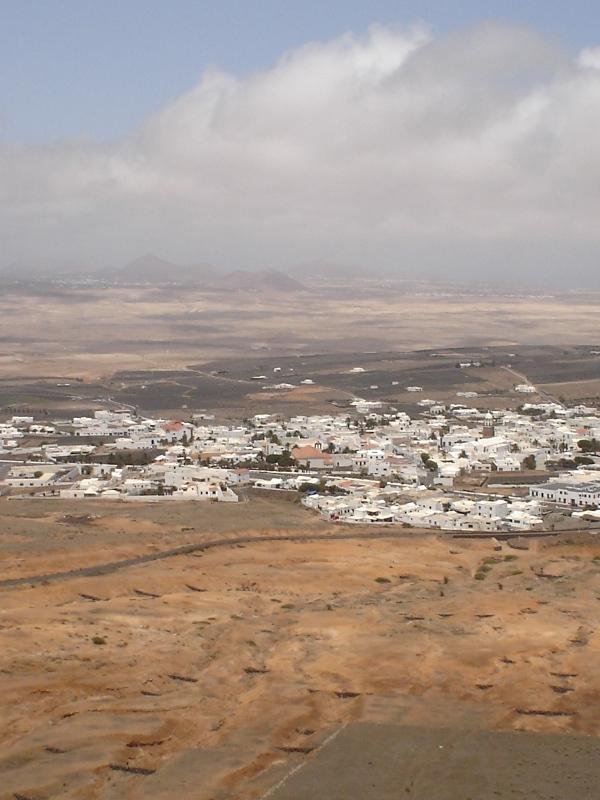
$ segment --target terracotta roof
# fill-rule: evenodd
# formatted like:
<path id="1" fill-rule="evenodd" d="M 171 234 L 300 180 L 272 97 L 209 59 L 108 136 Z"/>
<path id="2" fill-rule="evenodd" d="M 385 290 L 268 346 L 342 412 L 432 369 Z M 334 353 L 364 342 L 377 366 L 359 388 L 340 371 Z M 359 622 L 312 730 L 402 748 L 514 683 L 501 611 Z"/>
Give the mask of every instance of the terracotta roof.
<path id="1" fill-rule="evenodd" d="M 170 421 L 163 426 L 163 430 L 168 431 L 175 431 L 179 430 L 183 427 L 183 423 L 180 421 Z"/>
<path id="2" fill-rule="evenodd" d="M 297 446 L 292 449 L 292 457 L 297 460 L 322 459 L 326 464 L 332 461 L 330 453 L 325 453 L 312 446 L 297 447 Z"/>

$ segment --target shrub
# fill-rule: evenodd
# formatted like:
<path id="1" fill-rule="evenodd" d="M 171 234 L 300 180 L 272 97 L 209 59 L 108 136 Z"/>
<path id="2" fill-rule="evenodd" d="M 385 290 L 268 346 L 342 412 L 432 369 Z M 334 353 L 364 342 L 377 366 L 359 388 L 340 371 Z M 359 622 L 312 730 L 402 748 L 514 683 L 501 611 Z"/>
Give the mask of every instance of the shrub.
<path id="1" fill-rule="evenodd" d="M 106 644 L 106 640 L 105 638 L 101 636 L 96 635 L 92 637 L 92 643 L 96 645 L 102 645 Z"/>
<path id="2" fill-rule="evenodd" d="M 593 438 L 591 439 L 583 439 L 578 442 L 578 446 L 581 451 L 585 453 L 593 452 L 597 452 L 600 448 L 600 443 L 597 439 Z"/>

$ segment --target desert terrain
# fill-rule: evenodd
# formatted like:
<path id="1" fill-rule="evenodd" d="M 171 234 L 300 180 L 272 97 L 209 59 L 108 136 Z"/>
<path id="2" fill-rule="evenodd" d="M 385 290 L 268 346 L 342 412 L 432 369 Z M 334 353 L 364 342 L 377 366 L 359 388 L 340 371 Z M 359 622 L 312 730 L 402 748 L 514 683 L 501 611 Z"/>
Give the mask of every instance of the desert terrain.
<path id="1" fill-rule="evenodd" d="M 405 391 L 407 385 L 421 385 L 433 399 L 456 401 L 456 391 L 476 391 L 479 407 L 511 407 L 523 401 L 511 389 L 524 376 L 554 397 L 600 404 L 599 307 L 595 294 L 533 295 L 499 294 L 425 286 L 383 285 L 377 280 L 318 284 L 296 292 L 213 290 L 184 286 L 72 286 L 17 283 L 4 285 L 0 299 L 0 415 L 18 412 L 88 414 L 102 407 L 132 407 L 146 413 L 179 416 L 205 410 L 233 418 L 263 410 L 266 402 L 273 411 L 287 414 L 328 412 L 344 407 L 356 396 L 388 401 L 409 410 L 415 399 Z M 483 362 L 481 369 L 460 371 L 455 364 L 467 357 Z M 270 391 L 262 386 L 280 382 L 293 383 L 295 389 Z M 361 374 L 349 372 L 355 366 L 365 370 Z"/>
<path id="2" fill-rule="evenodd" d="M 558 295 L 475 294 L 457 290 L 447 294 L 432 286 L 419 291 L 344 282 L 293 293 L 236 290 L 214 291 L 182 286 L 138 286 L 76 287 L 36 284 L 4 285 L 0 299 L 0 366 L 4 377 L 61 375 L 89 379 L 104 378 L 119 370 L 179 369 L 194 363 L 262 352 L 272 354 L 361 352 L 379 350 L 404 351 L 431 348 L 564 344 L 571 345 L 595 343 L 600 319 L 597 298 L 593 293 Z"/>
<path id="3" fill-rule="evenodd" d="M 581 798 L 595 797 L 593 766 L 598 754 L 600 679 L 596 667 L 599 656 L 600 543 L 592 536 L 570 534 L 527 541 L 524 549 L 489 539 L 464 540 L 415 530 L 331 528 L 290 500 L 257 497 L 233 507 L 181 503 L 177 507 L 22 500 L 0 500 L 0 688 L 3 698 L 0 755 L 0 799 L 75 797 L 83 799 L 192 797 L 202 800 L 329 797 L 340 799 L 365 782 L 357 797 L 473 798 L 514 797 L 566 798 L 574 787 Z M 188 545 L 197 549 L 178 555 L 102 570 L 101 565 Z M 530 768 L 545 779 L 522 792 L 510 783 Z M 257 540 L 201 550 L 199 545 L 240 536 Z M 482 758 L 500 765 L 491 784 Z M 99 574 L 55 574 L 95 565 Z M 453 757 L 441 765 L 442 750 Z"/>

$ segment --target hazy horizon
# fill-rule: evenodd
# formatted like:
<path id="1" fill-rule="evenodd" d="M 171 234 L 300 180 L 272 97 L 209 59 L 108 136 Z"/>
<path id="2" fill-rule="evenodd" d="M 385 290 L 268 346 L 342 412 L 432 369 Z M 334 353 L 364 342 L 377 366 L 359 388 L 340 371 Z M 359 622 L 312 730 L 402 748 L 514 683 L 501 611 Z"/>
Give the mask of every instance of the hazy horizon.
<path id="1" fill-rule="evenodd" d="M 538 29 L 508 22 L 476 22 L 451 30 L 425 22 L 373 24 L 356 32 L 310 41 L 282 52 L 273 64 L 235 72 L 218 64 L 203 66 L 197 84 L 169 99 L 126 133 L 109 138 L 100 135 L 51 137 L 37 142 L 9 135 L 10 97 L 5 99 L 0 146 L 2 269 L 13 262 L 44 265 L 79 264 L 90 270 L 119 267 L 149 251 L 178 264 L 210 263 L 223 270 L 275 268 L 288 271 L 305 262 L 348 264 L 363 271 L 412 277 L 573 286 L 600 286 L 598 212 L 600 208 L 600 167 L 596 131 L 600 110 L 600 47 L 550 35 L 540 9 Z M 71 80 L 85 83 L 85 72 Z"/>

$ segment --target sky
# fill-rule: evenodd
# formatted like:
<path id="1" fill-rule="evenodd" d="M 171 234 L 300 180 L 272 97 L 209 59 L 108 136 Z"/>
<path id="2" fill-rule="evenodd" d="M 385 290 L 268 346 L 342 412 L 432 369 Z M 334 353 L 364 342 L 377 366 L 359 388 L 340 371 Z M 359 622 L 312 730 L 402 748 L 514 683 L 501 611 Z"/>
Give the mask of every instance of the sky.
<path id="1" fill-rule="evenodd" d="M 98 267 L 119 264 L 150 250 L 181 263 L 212 262 L 225 268 L 288 267 L 308 261 L 345 263 L 407 275 L 431 274 L 448 277 L 527 276 L 600 284 L 598 263 L 600 187 L 600 5 L 596 2 L 449 0 L 415 2 L 328 0 L 222 0 L 210 3 L 197 0 L 0 0 L 0 262 L 72 262 Z"/>

